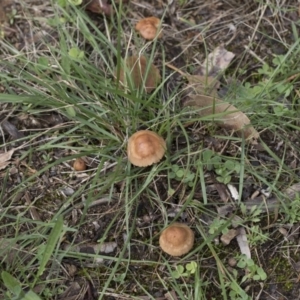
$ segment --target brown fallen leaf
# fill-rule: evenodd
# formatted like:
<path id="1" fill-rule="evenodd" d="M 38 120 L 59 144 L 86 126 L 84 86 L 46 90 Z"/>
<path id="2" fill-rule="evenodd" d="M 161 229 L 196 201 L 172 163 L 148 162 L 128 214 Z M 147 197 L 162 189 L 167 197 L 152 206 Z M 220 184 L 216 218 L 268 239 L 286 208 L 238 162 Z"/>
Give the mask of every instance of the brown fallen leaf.
<path id="1" fill-rule="evenodd" d="M 220 126 L 227 129 L 236 131 L 239 134 L 243 136 L 247 140 L 256 145 L 259 134 L 250 123 L 250 119 L 242 112 L 240 111 L 234 106 L 217 98 L 203 95 L 190 95 L 188 100 L 185 101 L 184 106 L 190 106 L 194 107 L 201 108 L 198 112 L 200 116 L 205 117 L 210 116 L 212 120 L 216 121 Z"/>
<path id="2" fill-rule="evenodd" d="M 165 65 L 174 70 L 183 76 L 188 80 L 188 88 L 191 88 L 194 93 L 206 95 L 216 97 L 218 97 L 218 89 L 220 85 L 220 83 L 217 79 L 210 76 L 200 75 L 192 75 L 185 73 L 171 64 L 167 63 Z"/>
<path id="3" fill-rule="evenodd" d="M 220 239 L 224 246 L 225 245 L 229 245 L 229 244 L 233 238 L 234 238 L 239 234 L 238 230 L 234 229 L 229 229 L 227 233 L 223 234 Z"/>
<path id="4" fill-rule="evenodd" d="M 186 77 L 189 83 L 188 87 L 191 91 L 186 98 L 183 105 L 197 107 L 202 109 L 198 111 L 201 117 L 205 117 L 209 116 L 220 126 L 227 129 L 235 131 L 242 136 L 248 141 L 253 144 L 257 144 L 257 139 L 259 138 L 259 134 L 250 123 L 250 119 L 233 105 L 218 98 L 218 88 L 220 87 L 220 83 L 217 78 L 221 71 L 225 70 L 235 55 L 227 50 L 222 46 L 216 48 L 213 52 L 209 54 L 207 58 L 195 73 L 199 75 L 190 75 L 183 72 L 170 64 L 165 64 L 170 68 L 176 71 L 185 77 Z"/>
<path id="5" fill-rule="evenodd" d="M 9 161 L 11 158 L 15 150 L 16 149 L 11 149 L 10 151 L 2 153 L 0 153 L 0 170 L 4 169 L 10 162 Z"/>
<path id="6" fill-rule="evenodd" d="M 231 52 L 226 50 L 224 47 L 224 45 L 220 45 L 220 46 L 216 48 L 211 52 L 200 66 L 194 73 L 196 75 L 209 76 L 214 78 L 218 76 L 220 72 L 225 70 L 228 66 L 233 58 L 234 58 L 235 54 Z"/>
<path id="7" fill-rule="evenodd" d="M 223 45 L 221 45 L 213 50 L 213 52 L 211 52 L 200 66 L 194 73 L 194 75 L 187 74 L 172 65 L 167 63 L 166 65 L 170 68 L 181 74 L 182 76 L 186 77 L 189 82 L 189 86 L 194 88 L 195 93 L 200 94 L 216 97 L 218 96 L 217 91 L 220 85 L 220 83 L 217 79 L 221 72 L 225 70 L 228 66 L 233 58 L 234 58 L 235 54 L 226 50 Z"/>
<path id="8" fill-rule="evenodd" d="M 135 28 L 144 39 L 148 40 L 152 40 L 157 36 L 159 39 L 162 35 L 162 32 L 159 33 L 159 35 L 157 35 L 159 27 L 160 27 L 160 19 L 159 19 L 155 17 L 148 17 L 141 20 L 136 24 Z"/>
<path id="9" fill-rule="evenodd" d="M 7 120 L 3 120 L 1 124 L 5 132 L 7 132 L 12 138 L 12 140 L 16 140 L 24 137 L 24 134 L 17 129 L 16 126 Z"/>
<path id="10" fill-rule="evenodd" d="M 296 195 L 300 193 L 300 183 L 296 183 L 285 190 L 285 194 L 291 199 L 296 197 Z"/>
<path id="11" fill-rule="evenodd" d="M 113 6 L 109 4 L 108 5 L 107 0 L 84 0 L 83 3 L 84 6 L 86 10 L 93 12 L 93 13 L 102 14 L 102 13 L 108 16 L 111 16 L 114 12 L 112 7 Z"/>
<path id="12" fill-rule="evenodd" d="M 145 91 L 149 93 L 155 89 L 161 79 L 158 69 L 152 64 L 148 68 L 148 63 L 147 59 L 143 56 L 132 56 L 127 58 L 124 62 L 126 67 L 121 67 L 120 71 L 119 80 L 122 84 L 126 86 L 130 83 L 136 88 L 144 87 Z"/>

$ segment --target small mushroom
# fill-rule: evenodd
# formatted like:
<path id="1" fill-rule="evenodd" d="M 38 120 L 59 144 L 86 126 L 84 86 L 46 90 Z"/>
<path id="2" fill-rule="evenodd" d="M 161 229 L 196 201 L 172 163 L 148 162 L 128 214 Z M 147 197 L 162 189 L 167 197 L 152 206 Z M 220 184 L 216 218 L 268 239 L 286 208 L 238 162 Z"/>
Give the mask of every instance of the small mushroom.
<path id="1" fill-rule="evenodd" d="M 127 149 L 128 159 L 132 164 L 136 166 L 143 167 L 151 165 L 161 160 L 165 152 L 166 148 L 166 144 L 163 138 L 154 132 L 147 130 L 141 130 L 132 135 L 129 139 Z"/>
<path id="2" fill-rule="evenodd" d="M 73 167 L 75 171 L 82 171 L 86 170 L 86 165 L 85 161 L 81 158 L 76 158 L 76 160 L 74 162 Z"/>
<path id="3" fill-rule="evenodd" d="M 95 0 L 83 0 L 83 3 L 82 3 L 85 7 L 85 9 L 94 13 L 101 14 L 103 13 L 105 15 L 110 16 L 114 13 L 112 5 L 107 3 L 107 0 L 101 0 L 103 1 Z"/>
<path id="4" fill-rule="evenodd" d="M 157 18 L 152 16 L 153 17 L 148 17 L 141 20 L 137 23 L 135 27 L 136 31 L 138 31 L 143 38 L 147 40 L 152 40 L 156 37 L 160 24 L 160 19 Z M 161 33 L 157 36 L 160 37 L 162 36 L 162 33 Z"/>
<path id="5" fill-rule="evenodd" d="M 193 246 L 194 242 L 194 234 L 192 230 L 185 224 L 181 223 L 174 223 L 165 229 L 164 229 L 160 236 L 159 241 L 160 246 L 163 251 L 172 256 L 180 256 L 185 254 L 189 252 Z"/>
<path id="6" fill-rule="evenodd" d="M 149 93 L 155 89 L 161 78 L 159 71 L 153 64 L 151 64 L 148 71 L 148 64 L 147 59 L 143 56 L 130 56 L 125 60 L 125 64 L 128 71 L 129 72 L 124 71 L 125 67 L 120 69 L 119 81 L 124 85 L 126 85 L 129 78 L 132 82 L 136 88 L 144 87 L 147 93 Z M 126 76 L 128 72 L 129 76 Z"/>

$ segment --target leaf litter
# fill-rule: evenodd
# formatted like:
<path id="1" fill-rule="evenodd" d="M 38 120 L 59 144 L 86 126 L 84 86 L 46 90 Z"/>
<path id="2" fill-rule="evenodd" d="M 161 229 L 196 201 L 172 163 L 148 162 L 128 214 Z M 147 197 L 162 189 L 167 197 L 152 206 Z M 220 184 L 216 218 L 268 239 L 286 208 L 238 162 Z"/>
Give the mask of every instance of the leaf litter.
<path id="1" fill-rule="evenodd" d="M 228 130 L 233 130 L 253 144 L 257 144 L 257 139 L 259 138 L 259 134 L 251 124 L 250 119 L 241 111 L 233 105 L 218 98 L 218 89 L 220 85 L 218 78 L 222 72 L 224 72 L 234 57 L 233 53 L 226 50 L 223 46 L 218 46 L 213 52 L 209 54 L 207 58 L 196 71 L 197 75 L 190 75 L 181 71 L 169 64 L 166 65 L 187 78 L 188 82 L 188 88 L 193 91 L 186 96 L 183 102 L 183 107 L 194 107 L 198 108 L 197 113 L 202 117 L 207 117 L 207 120 L 215 121 L 220 126 Z"/>
<path id="2" fill-rule="evenodd" d="M 4 169 L 5 168 L 10 164 L 10 160 L 15 150 L 16 149 L 12 149 L 8 151 L 3 153 L 0 153 L 0 170 Z"/>

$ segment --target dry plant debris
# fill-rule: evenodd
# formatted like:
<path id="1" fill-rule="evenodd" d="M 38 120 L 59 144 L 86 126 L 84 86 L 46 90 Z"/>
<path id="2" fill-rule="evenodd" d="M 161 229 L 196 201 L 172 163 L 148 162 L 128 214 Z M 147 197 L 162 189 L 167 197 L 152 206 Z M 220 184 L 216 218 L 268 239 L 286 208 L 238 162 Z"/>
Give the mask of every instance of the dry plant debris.
<path id="1" fill-rule="evenodd" d="M 229 103 L 213 97 L 202 95 L 190 95 L 189 99 L 185 101 L 184 106 L 191 106 L 195 107 L 200 108 L 198 112 L 201 117 L 211 116 L 213 120 L 217 122 L 220 126 L 226 129 L 233 130 L 242 136 L 251 143 L 256 144 L 259 137 L 259 134 L 250 123 L 250 119 L 242 112 L 240 111 L 234 106 Z"/>
<path id="2" fill-rule="evenodd" d="M 230 244 L 231 240 L 235 238 L 239 233 L 236 229 L 231 229 L 229 230 L 224 235 L 223 233 L 221 237 L 220 238 L 220 239 L 224 246 L 225 244 L 226 246 Z"/>
<path id="3" fill-rule="evenodd" d="M 163 251 L 172 256 L 180 256 L 185 254 L 189 252 L 192 248 L 194 244 L 194 232 L 185 224 L 176 222 L 164 229 L 160 236 L 159 241 L 160 246 Z"/>
<path id="4" fill-rule="evenodd" d="M 226 50 L 223 45 L 221 45 L 217 47 L 210 53 L 209 53 L 207 57 L 197 70 L 193 73 L 196 75 L 200 75 L 213 77 L 214 78 L 221 74 L 220 73 L 226 69 L 232 60 L 234 58 L 235 54 L 231 52 Z"/>
<path id="5" fill-rule="evenodd" d="M 5 167 L 8 166 L 10 162 L 9 162 L 15 150 L 16 149 L 12 149 L 8 151 L 3 153 L 0 153 L 0 170 L 5 169 L 3 168 L 7 168 Z"/>
<path id="6" fill-rule="evenodd" d="M 166 144 L 163 138 L 154 132 L 147 130 L 142 130 L 137 132 L 130 137 L 128 141 L 127 151 L 128 155 L 128 159 L 132 164 L 136 166 L 143 167 L 151 165 L 160 161 L 165 153 L 166 148 Z"/>
<path id="7" fill-rule="evenodd" d="M 226 69 L 233 58 L 234 54 L 226 50 L 223 46 L 219 46 L 211 53 L 208 56 L 197 71 L 196 70 L 197 75 L 193 75 L 187 74 L 169 64 L 166 65 L 187 78 L 188 82 L 188 88 L 190 88 L 191 92 L 184 101 L 184 106 L 191 106 L 199 108 L 198 112 L 201 117 L 211 117 L 220 126 L 226 129 L 235 131 L 252 144 L 257 144 L 257 139 L 259 138 L 259 134 L 251 124 L 250 120 L 246 115 L 233 105 L 218 98 L 218 89 L 221 83 L 216 79 L 220 74 L 220 72 Z"/>
<path id="8" fill-rule="evenodd" d="M 136 24 L 135 28 L 139 33 L 145 40 L 152 40 L 157 36 L 158 38 L 162 37 L 162 32 L 159 33 L 159 35 L 157 35 L 161 24 L 160 19 L 157 18 L 152 16 L 152 17 L 145 18 L 141 20 Z"/>
<path id="9" fill-rule="evenodd" d="M 145 91 L 148 93 L 152 92 L 156 87 L 160 81 L 161 77 L 158 69 L 152 64 L 148 68 L 148 63 L 147 59 L 143 56 L 130 56 L 125 61 L 125 66 L 120 69 L 119 81 L 126 87 L 130 81 L 133 84 L 135 88 L 139 88 L 144 87 Z"/>
<path id="10" fill-rule="evenodd" d="M 237 242 L 239 246 L 241 254 L 247 255 L 245 256 L 250 259 L 251 257 L 251 252 L 248 241 L 247 236 L 245 229 L 246 228 L 240 227 L 239 228 L 239 233 L 236 237 Z"/>

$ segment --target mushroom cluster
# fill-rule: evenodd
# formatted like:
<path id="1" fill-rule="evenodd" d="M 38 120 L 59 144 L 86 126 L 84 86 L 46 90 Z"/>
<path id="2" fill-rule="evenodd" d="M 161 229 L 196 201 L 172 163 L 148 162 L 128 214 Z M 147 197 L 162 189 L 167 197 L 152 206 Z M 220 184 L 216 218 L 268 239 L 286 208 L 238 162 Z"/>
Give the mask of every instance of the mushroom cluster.
<path id="1" fill-rule="evenodd" d="M 166 143 L 164 139 L 154 132 L 147 130 L 142 130 L 133 134 L 128 140 L 127 150 L 128 160 L 134 165 L 140 167 L 146 167 L 158 162 L 163 158 L 166 148 Z M 148 67 L 147 59 L 143 56 L 130 56 L 125 61 L 125 67 L 121 68 L 119 76 L 116 76 L 123 85 L 127 86 L 127 80 L 131 80 L 135 88 L 143 87 L 148 94 L 156 87 L 161 78 L 158 69 L 152 64 Z M 177 222 L 167 227 L 161 234 L 159 239 L 159 243 L 162 250 L 172 256 L 180 256 L 189 252 L 193 246 L 194 242 L 194 233 L 187 225 Z M 149 17 L 141 20 L 135 26 L 136 31 L 146 40 L 151 40 L 162 37 L 162 32 L 158 32 L 161 25 L 160 19 L 153 17 Z"/>
<path id="2" fill-rule="evenodd" d="M 166 147 L 166 143 L 164 139 L 154 132 L 147 130 L 141 130 L 132 135 L 129 139 L 127 149 L 128 159 L 132 164 L 136 166 L 143 167 L 151 165 L 160 161 L 165 153 Z"/>
<path id="3" fill-rule="evenodd" d="M 179 256 L 183 255 L 187 253 L 192 249 L 194 242 L 194 234 L 192 230 L 185 224 L 176 222 L 164 229 L 160 236 L 159 241 L 160 246 L 163 251 L 172 256 Z"/>

